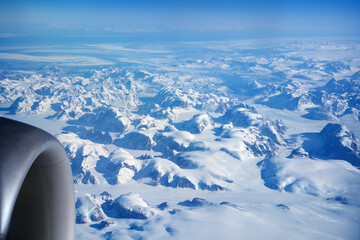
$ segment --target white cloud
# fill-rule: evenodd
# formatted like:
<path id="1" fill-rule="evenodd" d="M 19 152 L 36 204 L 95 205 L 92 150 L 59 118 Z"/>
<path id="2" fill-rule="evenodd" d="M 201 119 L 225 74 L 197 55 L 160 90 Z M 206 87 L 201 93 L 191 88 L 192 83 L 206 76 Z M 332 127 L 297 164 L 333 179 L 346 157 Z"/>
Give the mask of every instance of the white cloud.
<path id="1" fill-rule="evenodd" d="M 0 32 L 0 38 L 8 38 L 18 36 L 17 34 L 11 33 L 6 33 L 2 32 L 1 34 Z"/>
<path id="2" fill-rule="evenodd" d="M 109 65 L 113 64 L 112 62 L 93 57 L 83 56 L 38 56 L 22 54 L 12 53 L 0 53 L 0 59 L 14 60 L 29 61 L 42 62 L 61 63 L 61 65 L 72 65 L 76 66 L 97 65 Z"/>
<path id="3" fill-rule="evenodd" d="M 115 44 L 92 44 L 87 46 L 97 47 L 105 50 L 120 51 L 136 52 L 143 53 L 169 53 L 169 51 L 161 50 L 142 49 L 139 49 L 127 48 L 123 46 Z"/>

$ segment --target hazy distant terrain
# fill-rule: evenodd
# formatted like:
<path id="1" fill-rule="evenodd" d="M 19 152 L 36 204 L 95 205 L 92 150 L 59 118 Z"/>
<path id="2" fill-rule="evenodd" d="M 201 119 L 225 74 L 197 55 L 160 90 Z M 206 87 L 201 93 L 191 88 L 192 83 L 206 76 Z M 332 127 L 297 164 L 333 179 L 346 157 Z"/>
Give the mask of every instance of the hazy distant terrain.
<path id="1" fill-rule="evenodd" d="M 239 239 L 299 239 L 357 239 L 360 235 L 360 140 L 360 40 L 347 38 L 273 38 L 265 39 L 223 38 L 226 40 L 165 40 L 139 41 L 107 39 L 100 43 L 50 44 L 39 42 L 13 45 L 3 44 L 0 50 L 0 112 L 2 116 L 23 121 L 44 129 L 55 135 L 67 151 L 72 167 L 76 193 L 76 207 L 77 239 Z"/>

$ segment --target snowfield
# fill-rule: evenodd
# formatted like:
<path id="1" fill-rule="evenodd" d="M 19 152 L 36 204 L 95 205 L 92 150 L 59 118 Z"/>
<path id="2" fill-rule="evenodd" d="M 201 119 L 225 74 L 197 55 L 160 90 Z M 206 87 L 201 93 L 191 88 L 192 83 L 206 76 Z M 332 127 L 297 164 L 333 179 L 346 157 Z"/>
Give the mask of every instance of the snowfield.
<path id="1" fill-rule="evenodd" d="M 12 50 L 0 50 L 0 116 L 23 121 L 44 129 L 55 135 L 68 153 L 75 183 L 77 240 L 102 239 L 321 239 L 360 239 L 360 42 L 353 40 L 307 40 L 281 39 L 256 45 L 246 40 L 188 42 L 139 44 L 133 43 L 76 45 L 71 48 L 81 47 L 87 53 L 57 57 L 51 51 L 51 46 L 40 53 L 26 51 L 26 47 Z M 66 54 L 69 48 L 57 46 L 57 50 Z M 349 47 L 343 48 L 331 48 L 339 44 Z"/>

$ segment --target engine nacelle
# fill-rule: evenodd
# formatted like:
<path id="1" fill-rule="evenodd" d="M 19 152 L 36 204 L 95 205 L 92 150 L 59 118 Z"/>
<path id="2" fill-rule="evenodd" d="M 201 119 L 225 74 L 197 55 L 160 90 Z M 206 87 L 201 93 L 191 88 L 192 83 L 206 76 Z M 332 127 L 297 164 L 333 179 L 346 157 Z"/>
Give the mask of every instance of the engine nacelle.
<path id="1" fill-rule="evenodd" d="M 71 170 L 66 152 L 56 138 L 42 130 L 32 126 L 12 120 L 0 117 L 0 240 L 30 239 L 39 240 L 75 240 L 75 216 L 74 189 Z"/>

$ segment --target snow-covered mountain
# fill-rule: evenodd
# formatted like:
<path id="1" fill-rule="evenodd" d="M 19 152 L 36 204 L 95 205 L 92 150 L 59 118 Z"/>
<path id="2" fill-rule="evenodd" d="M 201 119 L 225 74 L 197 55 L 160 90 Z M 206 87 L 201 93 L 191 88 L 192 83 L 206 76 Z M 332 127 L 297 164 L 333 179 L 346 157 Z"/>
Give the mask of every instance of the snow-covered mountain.
<path id="1" fill-rule="evenodd" d="M 71 165 L 75 183 L 88 183 L 95 184 L 100 182 L 101 177 L 99 173 L 95 169 L 97 162 L 102 158 L 109 157 L 109 152 L 103 145 L 95 143 L 89 140 L 80 139 L 76 134 L 70 132 L 56 136 L 59 140 L 64 146 L 65 150 L 67 151 L 68 155 L 71 160 Z"/>
<path id="2" fill-rule="evenodd" d="M 149 205 L 149 204 L 144 201 L 138 194 L 132 193 L 127 193 L 129 194 L 124 194 L 113 200 L 106 200 L 101 206 L 105 213 L 108 217 L 117 218 L 125 218 L 146 219 L 150 217 L 150 216 L 154 214 Z"/>
<path id="3" fill-rule="evenodd" d="M 139 49 L 126 56 L 133 59 L 125 64 L 118 62 L 110 67 L 86 67 L 80 68 L 51 66 L 20 70 L 18 62 L 13 69 L 0 70 L 0 114 L 36 125 L 49 131 L 59 139 L 69 156 L 75 184 L 77 239 L 235 239 L 239 236 L 249 239 L 280 239 L 284 236 L 293 239 L 355 239 L 358 235 L 360 160 L 359 137 L 360 132 L 359 63 L 346 49 L 358 49 L 358 45 L 348 41 L 349 47 L 338 52 L 344 59 L 313 57 L 309 52 L 314 51 L 329 56 L 320 51 L 329 44 L 315 41 L 288 41 L 264 46 L 264 52 L 254 50 L 251 44 L 240 41 L 187 43 L 165 45 L 172 51 L 148 52 Z M 123 47 L 87 45 L 88 54 L 96 53 L 114 62 L 126 52 Z"/>
<path id="4" fill-rule="evenodd" d="M 345 160 L 358 168 L 360 165 L 360 156 L 359 141 L 352 132 L 351 132 L 345 127 L 339 124 L 329 123 L 322 129 L 320 133 L 312 135 L 312 137 L 305 141 L 303 145 L 304 149 L 312 155 L 310 156 L 321 158 L 340 159 Z M 312 143 L 316 140 L 316 144 Z"/>
<path id="5" fill-rule="evenodd" d="M 265 86 L 261 86 L 254 84 L 249 85 L 251 90 L 248 91 L 254 92 L 261 96 L 256 102 L 277 109 L 300 110 L 304 110 L 308 112 L 302 116 L 305 118 L 316 120 L 335 120 L 349 114 L 354 115 L 359 119 L 359 109 L 360 78 L 359 80 L 356 73 L 351 76 L 340 80 L 332 79 L 328 81 L 325 85 L 318 87 L 312 87 L 308 85 L 304 85 L 297 81 L 292 80 L 279 85 L 275 84 L 269 84 Z"/>

